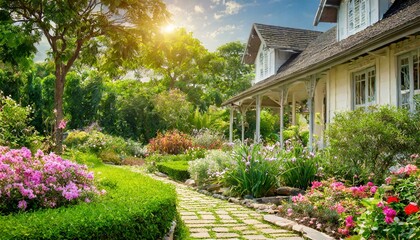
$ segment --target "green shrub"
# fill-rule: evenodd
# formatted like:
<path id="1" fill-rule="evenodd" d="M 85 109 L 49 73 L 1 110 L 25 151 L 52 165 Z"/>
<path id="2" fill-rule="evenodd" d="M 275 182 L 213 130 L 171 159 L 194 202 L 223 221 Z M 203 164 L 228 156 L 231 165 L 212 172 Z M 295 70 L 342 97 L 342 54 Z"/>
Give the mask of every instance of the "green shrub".
<path id="1" fill-rule="evenodd" d="M 318 169 L 319 156 L 305 148 L 300 141 L 286 141 L 286 150 L 280 154 L 280 158 L 284 160 L 280 168 L 281 172 L 280 177 L 282 183 L 287 186 L 292 187 L 299 188 L 305 190 L 310 186 L 311 182 L 315 180 Z"/>
<path id="2" fill-rule="evenodd" d="M 178 181 L 184 181 L 190 178 L 190 175 L 188 171 L 188 161 L 177 161 L 173 162 L 166 162 L 158 163 L 157 165 L 157 169 L 161 172 L 166 174 L 171 178 Z"/>
<path id="3" fill-rule="evenodd" d="M 170 155 L 168 155 L 154 154 L 149 156 L 144 160 L 149 163 L 154 162 L 156 163 L 161 162 L 165 162 L 182 161 L 186 161 L 190 160 L 190 156 L 186 154 Z"/>
<path id="4" fill-rule="evenodd" d="M 228 166 L 231 161 L 231 158 L 228 153 L 218 150 L 212 150 L 208 152 L 207 157 L 194 160 L 189 162 L 189 168 L 188 170 L 191 176 L 199 186 L 210 182 L 216 180 L 218 175 L 222 174 L 223 170 Z"/>
<path id="5" fill-rule="evenodd" d="M 222 146 L 224 141 L 223 136 L 223 135 L 217 132 L 213 131 L 209 129 L 200 129 L 200 130 L 193 133 L 193 137 L 192 140 L 195 147 L 197 147 L 207 149 L 220 149 Z"/>
<path id="6" fill-rule="evenodd" d="M 356 175 L 359 182 L 367 182 L 371 176 L 375 176 L 375 182 L 380 183 L 384 180 L 384 175 L 390 167 L 399 163 L 413 153 L 420 152 L 420 136 L 418 133 L 420 129 L 419 124 L 418 115 L 413 116 L 405 109 L 398 109 L 394 107 L 384 106 L 380 107 L 372 107 L 367 111 L 360 109 L 354 111 L 341 113 L 336 115 L 326 132 L 330 146 L 329 151 L 330 157 L 325 167 L 329 174 L 352 181 Z"/>
<path id="7" fill-rule="evenodd" d="M 88 140 L 89 136 L 89 134 L 88 133 L 84 131 L 75 130 L 70 132 L 69 133 L 65 139 L 64 142 L 65 143 L 67 147 L 77 147 L 83 144 Z"/>
<path id="8" fill-rule="evenodd" d="M 127 157 L 123 159 L 122 162 L 123 165 L 138 166 L 142 165 L 146 162 L 141 158 L 133 157 Z"/>
<path id="9" fill-rule="evenodd" d="M 109 163 L 117 165 L 121 165 L 122 161 L 121 157 L 116 153 L 112 150 L 104 150 L 99 153 L 99 158 L 105 163 Z"/>
<path id="10" fill-rule="evenodd" d="M 176 195 L 173 187 L 137 173 L 109 166 L 103 166 L 95 169 L 96 178 L 100 178 L 100 188 L 105 188 L 107 193 L 95 202 L 87 203 L 54 209 L 45 209 L 28 213 L 21 213 L 4 216 L 0 216 L 0 239 L 7 239 L 162 239 L 164 235 L 169 229 L 176 216 Z"/>
<path id="11" fill-rule="evenodd" d="M 170 154 L 174 154 L 174 155 L 178 154 L 183 153 L 188 149 L 192 147 L 192 143 L 191 138 L 189 135 L 182 133 L 177 130 L 167 131 L 165 134 L 158 133 L 156 137 L 150 140 L 148 147 L 148 150 L 153 153 Z"/>
<path id="12" fill-rule="evenodd" d="M 86 165 L 89 167 L 96 167 L 104 164 L 102 162 L 95 153 L 88 153 L 82 152 L 78 150 L 74 149 L 66 149 L 65 154 L 64 152 L 63 157 L 66 159 L 70 159 L 77 162 L 77 163 Z"/>
<path id="13" fill-rule="evenodd" d="M 222 181 L 225 185 L 231 188 L 232 193 L 242 196 L 246 195 L 250 195 L 254 197 L 260 197 L 265 196 L 279 184 L 277 179 L 279 172 L 279 167 L 280 161 L 276 158 L 278 149 L 276 146 L 271 146 L 265 147 L 259 144 L 249 146 L 240 145 L 233 150 L 233 163 L 223 176 Z"/>
<path id="14" fill-rule="evenodd" d="M 8 97 L 3 97 L 0 91 L 0 145 L 5 146 L 9 146 L 12 148 L 16 148 L 24 146 L 31 148 L 32 142 L 36 140 L 41 140 L 36 135 L 34 128 L 29 124 L 31 120 L 30 117 L 31 110 L 30 107 L 22 107 L 12 99 Z"/>

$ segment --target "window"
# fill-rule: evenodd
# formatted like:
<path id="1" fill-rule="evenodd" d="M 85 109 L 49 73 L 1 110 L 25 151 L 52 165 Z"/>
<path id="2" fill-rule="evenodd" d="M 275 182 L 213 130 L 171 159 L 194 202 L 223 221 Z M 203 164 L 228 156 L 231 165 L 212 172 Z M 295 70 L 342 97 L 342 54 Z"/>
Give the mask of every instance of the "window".
<path id="1" fill-rule="evenodd" d="M 264 59 L 263 52 L 260 52 L 259 57 L 259 62 L 260 74 L 260 78 L 261 80 L 264 76 L 264 72 L 263 69 Z"/>
<path id="2" fill-rule="evenodd" d="M 350 0 L 348 3 L 347 8 L 348 26 L 348 30 L 349 34 L 350 34 L 354 33 L 363 29 L 367 26 L 368 20 L 368 0 Z"/>
<path id="3" fill-rule="evenodd" d="M 413 112 L 418 110 L 420 107 L 420 63 L 419 59 L 420 53 L 420 49 L 403 55 L 398 58 L 399 68 L 398 73 L 399 71 L 399 102 L 400 106 L 408 109 Z"/>
<path id="4" fill-rule="evenodd" d="M 371 105 L 375 104 L 376 88 L 376 75 L 375 68 L 373 67 L 355 73 L 353 74 L 354 92 L 354 108 L 356 109 L 362 107 L 367 107 Z"/>

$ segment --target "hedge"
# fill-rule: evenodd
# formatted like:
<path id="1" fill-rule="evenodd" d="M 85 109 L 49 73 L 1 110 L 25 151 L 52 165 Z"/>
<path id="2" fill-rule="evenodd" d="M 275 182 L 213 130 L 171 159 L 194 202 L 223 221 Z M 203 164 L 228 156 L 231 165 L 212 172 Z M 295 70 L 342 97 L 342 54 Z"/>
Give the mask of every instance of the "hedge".
<path id="1" fill-rule="evenodd" d="M 174 161 L 172 162 L 165 162 L 159 163 L 158 162 L 157 167 L 159 171 L 166 174 L 171 178 L 175 180 L 182 181 L 184 181 L 190 178 L 190 175 L 188 171 L 189 165 L 188 166 L 188 161 Z"/>
<path id="2" fill-rule="evenodd" d="M 13 214 L 5 216 L 0 216 L 0 239 L 161 239 L 170 228 L 172 222 L 176 216 L 176 196 L 174 188 L 170 186 L 143 175 L 126 170 L 110 166 L 101 166 L 95 169 L 95 178 L 99 180 L 99 189 L 105 189 L 108 193 L 93 202 L 54 209 L 45 209 L 32 212 Z"/>

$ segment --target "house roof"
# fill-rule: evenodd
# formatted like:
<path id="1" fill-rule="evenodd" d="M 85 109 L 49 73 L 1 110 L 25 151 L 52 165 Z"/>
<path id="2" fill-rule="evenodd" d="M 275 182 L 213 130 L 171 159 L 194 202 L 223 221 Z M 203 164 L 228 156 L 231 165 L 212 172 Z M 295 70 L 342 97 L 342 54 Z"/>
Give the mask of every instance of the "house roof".
<path id="1" fill-rule="evenodd" d="M 226 101 L 222 105 L 228 105 L 267 89 L 275 85 L 307 75 L 312 72 L 324 70 L 333 65 L 339 64 L 378 48 L 385 46 L 403 37 L 420 32 L 420 1 L 416 0 L 396 0 L 382 20 L 367 28 L 338 42 L 336 38 L 336 26 L 321 35 L 315 40 L 309 44 L 307 48 L 293 59 L 282 66 L 279 70 L 277 74 L 259 82 L 250 88 Z"/>
<path id="2" fill-rule="evenodd" d="M 281 49 L 297 52 L 300 52 L 304 50 L 310 42 L 317 38 L 323 32 L 309 30 L 284 27 L 276 26 L 254 23 L 252 27 L 247 46 L 246 50 L 244 55 L 243 62 L 247 64 L 254 64 L 261 42 L 265 43 L 268 48 Z"/>

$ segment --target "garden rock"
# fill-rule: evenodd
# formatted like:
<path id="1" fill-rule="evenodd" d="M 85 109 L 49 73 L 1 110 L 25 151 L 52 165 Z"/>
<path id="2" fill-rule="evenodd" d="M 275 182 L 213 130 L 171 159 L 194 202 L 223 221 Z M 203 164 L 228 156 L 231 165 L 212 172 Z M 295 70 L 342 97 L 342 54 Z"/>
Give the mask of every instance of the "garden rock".
<path id="1" fill-rule="evenodd" d="M 280 187 L 275 190 L 275 194 L 281 196 L 295 196 L 299 194 L 303 194 L 306 192 L 302 190 L 297 188 L 287 187 Z"/>
<path id="2" fill-rule="evenodd" d="M 271 204 L 280 205 L 282 201 L 289 201 L 290 197 L 288 196 L 277 196 L 273 197 L 268 197 L 258 198 L 254 200 L 258 203 Z"/>
<path id="3" fill-rule="evenodd" d="M 155 175 L 161 177 L 167 178 L 168 176 L 166 174 L 159 172 L 155 172 Z"/>
<path id="4" fill-rule="evenodd" d="M 185 184 L 188 186 L 196 186 L 196 184 L 194 180 L 193 179 L 189 179 L 185 181 Z"/>
<path id="5" fill-rule="evenodd" d="M 205 188 L 206 190 L 211 192 L 214 191 L 219 190 L 222 186 L 219 184 L 210 184 L 212 185 L 207 185 Z"/>

